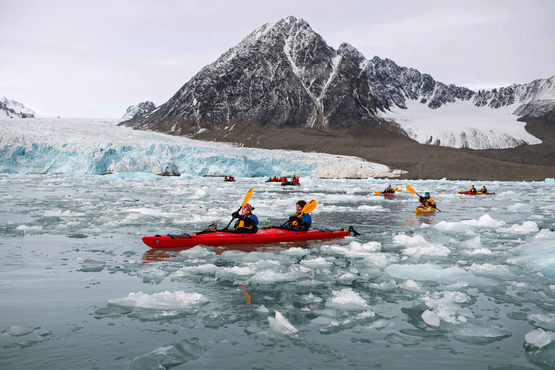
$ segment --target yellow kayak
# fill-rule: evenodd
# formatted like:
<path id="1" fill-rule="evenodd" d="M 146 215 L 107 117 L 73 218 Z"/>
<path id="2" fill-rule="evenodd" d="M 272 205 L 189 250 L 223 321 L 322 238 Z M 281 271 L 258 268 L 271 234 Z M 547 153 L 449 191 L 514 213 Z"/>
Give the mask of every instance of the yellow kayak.
<path id="1" fill-rule="evenodd" d="M 418 214 L 434 212 L 436 209 L 430 206 L 426 207 L 424 207 L 421 205 L 420 205 L 416 207 L 416 214 Z"/>

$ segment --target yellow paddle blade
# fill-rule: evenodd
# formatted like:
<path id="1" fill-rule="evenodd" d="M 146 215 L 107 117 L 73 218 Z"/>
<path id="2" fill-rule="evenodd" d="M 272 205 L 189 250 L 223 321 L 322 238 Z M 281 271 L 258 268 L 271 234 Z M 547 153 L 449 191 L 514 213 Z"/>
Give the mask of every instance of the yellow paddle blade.
<path id="1" fill-rule="evenodd" d="M 411 186 L 407 185 L 406 184 L 406 189 L 410 192 L 414 194 L 416 194 L 416 192 Z"/>
<path id="2" fill-rule="evenodd" d="M 247 204 L 251 197 L 253 193 L 253 188 L 251 188 L 247 193 L 245 197 L 241 207 L 243 207 Z"/>
<path id="3" fill-rule="evenodd" d="M 394 191 L 397 192 L 402 192 L 402 189 L 395 188 Z"/>
<path id="4" fill-rule="evenodd" d="M 302 213 L 309 213 L 313 211 L 316 207 L 317 206 L 317 202 L 313 199 L 311 201 L 307 202 L 307 203 L 303 208 L 301 212 Z"/>
<path id="5" fill-rule="evenodd" d="M 379 196 L 381 193 L 382 192 L 376 191 L 374 193 L 375 196 Z"/>

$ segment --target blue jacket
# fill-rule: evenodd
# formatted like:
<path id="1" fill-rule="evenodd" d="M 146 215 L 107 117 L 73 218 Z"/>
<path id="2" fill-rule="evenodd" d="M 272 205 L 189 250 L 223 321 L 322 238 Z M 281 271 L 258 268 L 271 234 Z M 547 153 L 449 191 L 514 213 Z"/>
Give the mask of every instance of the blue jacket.
<path id="1" fill-rule="evenodd" d="M 288 228 L 295 231 L 305 231 L 309 229 L 311 227 L 312 221 L 310 214 L 307 213 L 303 214 L 296 213 L 291 217 L 297 217 L 295 218 L 297 219 L 288 221 L 287 223 L 283 225 L 284 228 Z"/>

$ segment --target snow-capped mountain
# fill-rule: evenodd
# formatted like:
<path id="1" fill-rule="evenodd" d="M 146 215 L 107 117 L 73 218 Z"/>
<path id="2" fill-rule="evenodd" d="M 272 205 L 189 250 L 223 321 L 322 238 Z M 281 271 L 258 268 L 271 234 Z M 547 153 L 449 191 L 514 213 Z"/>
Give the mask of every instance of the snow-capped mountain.
<path id="1" fill-rule="evenodd" d="M 22 104 L 16 101 L 7 99 L 8 98 L 4 97 L 0 101 L 0 117 L 5 116 L 3 117 L 7 117 L 14 118 L 12 117 L 27 118 L 35 118 L 35 112 L 27 108 Z"/>
<path id="2" fill-rule="evenodd" d="M 137 116 L 145 114 L 155 109 L 156 107 L 154 103 L 150 101 L 145 101 L 133 106 L 129 106 L 126 111 L 121 120 L 124 121 L 132 119 L 136 117 Z"/>
<path id="3" fill-rule="evenodd" d="M 240 130 L 243 124 L 264 126 L 322 128 L 347 128 L 356 123 L 377 127 L 386 122 L 398 128 L 409 137 L 421 143 L 459 148 L 483 149 L 516 147 L 522 144 L 537 144 L 541 141 L 527 132 L 518 118 L 525 115 L 539 117 L 555 109 L 555 77 L 497 89 L 476 91 L 435 81 L 431 76 L 412 68 L 401 67 L 390 60 L 377 57 L 368 60 L 354 47 L 344 42 L 336 52 L 304 20 L 289 16 L 273 25 L 267 24 L 256 30 L 210 65 L 205 67 L 187 83 L 167 102 L 155 110 L 121 123 L 134 128 L 190 136 L 212 130 Z"/>
<path id="4" fill-rule="evenodd" d="M 380 105 L 377 99 L 370 94 L 366 76 L 353 58 L 339 54 L 325 43 L 321 36 L 314 32 L 304 20 L 288 17 L 273 25 L 267 24 L 256 30 L 213 63 L 205 67 L 179 90 L 171 99 L 156 110 L 125 123 L 136 128 L 157 130 L 173 134 L 192 135 L 214 127 L 231 126 L 235 123 L 252 123 L 265 126 L 290 127 L 347 127 L 356 122 L 377 126 L 376 112 Z"/>

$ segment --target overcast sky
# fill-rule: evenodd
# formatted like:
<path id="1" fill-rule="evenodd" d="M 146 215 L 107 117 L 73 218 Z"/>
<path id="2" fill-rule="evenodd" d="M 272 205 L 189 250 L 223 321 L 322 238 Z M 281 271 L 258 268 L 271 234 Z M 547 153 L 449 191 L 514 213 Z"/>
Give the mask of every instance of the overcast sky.
<path id="1" fill-rule="evenodd" d="M 20 102 L 40 115 L 92 118 L 122 118 L 128 106 L 148 100 L 153 101 L 157 106 L 164 103 L 197 72 L 265 23 L 274 23 L 290 15 L 306 20 L 335 50 L 343 41 L 353 45 L 369 59 L 375 56 L 392 59 L 398 65 L 415 68 L 441 82 L 477 89 L 499 87 L 523 83 L 555 75 L 555 0 L 367 0 L 284 0 L 180 0 L 98 0 L 92 1 L 66 0 L 0 0 L 0 96 Z"/>

